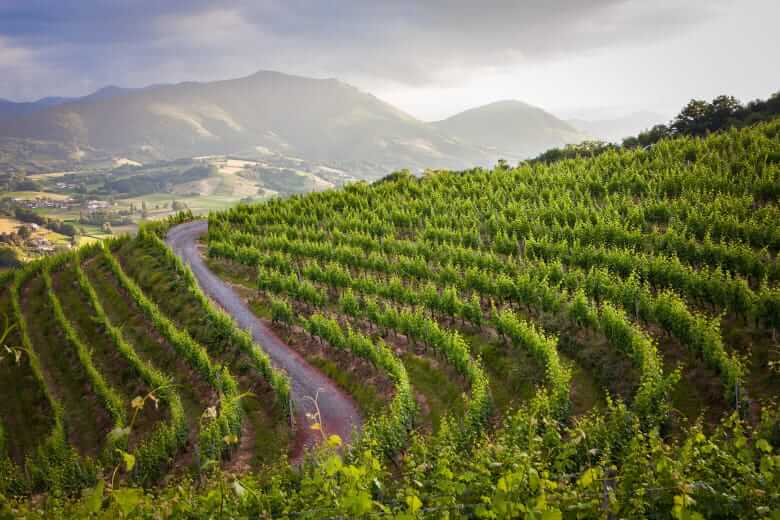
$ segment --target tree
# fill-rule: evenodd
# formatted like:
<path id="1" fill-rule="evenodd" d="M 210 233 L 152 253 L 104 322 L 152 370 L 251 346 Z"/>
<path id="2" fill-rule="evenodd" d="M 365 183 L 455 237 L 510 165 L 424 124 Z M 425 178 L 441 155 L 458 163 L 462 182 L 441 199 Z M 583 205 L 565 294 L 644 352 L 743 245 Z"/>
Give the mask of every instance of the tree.
<path id="1" fill-rule="evenodd" d="M 23 239 L 29 239 L 32 234 L 32 229 L 28 226 L 21 226 L 18 231 L 18 235 Z"/>
<path id="2" fill-rule="evenodd" d="M 710 116 L 708 123 L 708 131 L 715 131 L 729 126 L 733 126 L 734 120 L 743 110 L 741 103 L 733 96 L 722 95 L 715 98 L 711 103 Z"/>
<path id="3" fill-rule="evenodd" d="M 692 99 L 682 110 L 670 125 L 674 134 L 681 135 L 703 136 L 708 133 L 723 129 L 734 125 L 745 109 L 739 101 L 732 96 L 722 95 L 713 99 L 711 103 L 701 100 Z"/>
<path id="4" fill-rule="evenodd" d="M 674 134 L 700 136 L 705 135 L 707 131 L 707 120 L 711 112 L 711 106 L 704 100 L 691 99 L 688 103 L 675 118 L 672 122 L 671 127 Z"/>
<path id="5" fill-rule="evenodd" d="M 645 148 L 654 144 L 666 137 L 670 136 L 670 128 L 666 125 L 662 124 L 658 124 L 647 130 L 642 131 L 635 137 L 630 137 L 623 139 L 622 146 L 626 148 L 636 148 L 638 147 Z"/>
<path id="6" fill-rule="evenodd" d="M 19 257 L 19 250 L 15 247 L 3 244 L 4 245 L 0 245 L 0 267 L 6 268 L 10 268 L 17 267 L 21 265 L 21 261 Z"/>

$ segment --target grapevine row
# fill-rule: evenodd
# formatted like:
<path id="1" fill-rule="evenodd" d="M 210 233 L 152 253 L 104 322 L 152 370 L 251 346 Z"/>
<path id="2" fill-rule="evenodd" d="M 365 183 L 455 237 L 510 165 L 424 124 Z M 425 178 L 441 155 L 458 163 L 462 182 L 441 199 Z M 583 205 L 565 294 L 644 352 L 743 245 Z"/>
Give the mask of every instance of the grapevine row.
<path id="1" fill-rule="evenodd" d="M 138 482 L 152 482 L 162 477 L 177 453 L 183 448 L 187 438 L 187 426 L 184 409 L 178 392 L 173 387 L 169 378 L 158 370 L 143 361 L 138 355 L 131 344 L 126 340 L 120 328 L 112 324 L 105 311 L 94 288 L 81 267 L 81 258 L 101 251 L 93 246 L 93 250 L 76 252 L 76 274 L 81 289 L 87 295 L 96 317 L 117 349 L 140 377 L 145 381 L 161 401 L 169 407 L 170 421 L 160 423 L 152 433 L 138 444 L 134 451 L 136 460 L 134 475 Z"/>
<path id="2" fill-rule="evenodd" d="M 110 253 L 109 246 L 104 243 L 103 255 L 117 280 L 142 310 L 144 314 L 161 334 L 188 363 L 196 371 L 218 391 L 220 399 L 218 412 L 215 407 L 210 407 L 201 419 L 201 428 L 198 435 L 198 446 L 203 461 L 218 460 L 229 447 L 228 439 L 232 436 L 239 437 L 242 417 L 242 410 L 240 404 L 240 396 L 237 384 L 227 369 L 214 367 L 203 347 L 194 341 L 186 331 L 180 330 L 166 317 L 162 314 L 155 303 L 148 299 L 137 285 L 124 271 L 116 258 Z"/>

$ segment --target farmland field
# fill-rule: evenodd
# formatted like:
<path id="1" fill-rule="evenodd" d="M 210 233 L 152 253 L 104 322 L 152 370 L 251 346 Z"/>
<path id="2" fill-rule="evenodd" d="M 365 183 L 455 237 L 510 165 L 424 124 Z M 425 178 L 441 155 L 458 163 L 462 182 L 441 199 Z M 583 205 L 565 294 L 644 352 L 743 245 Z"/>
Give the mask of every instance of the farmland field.
<path id="1" fill-rule="evenodd" d="M 99 513 L 140 517 L 431 518 L 778 518 L 780 509 L 780 291 L 780 120 L 696 138 L 666 139 L 647 149 L 609 151 L 594 158 L 463 171 L 430 171 L 420 178 L 401 171 L 380 181 L 224 209 L 217 201 L 200 222 L 190 213 L 142 225 L 137 236 L 108 240 L 4 274 L 0 305 L 10 317 L 9 347 L 0 367 L 24 395 L 25 405 L 5 400 L 0 409 L 0 492 L 22 498 L 6 507 L 35 517 L 35 505 L 23 497 L 48 491 L 56 500 L 39 516 Z M 329 384 L 322 393 L 304 386 L 304 368 Z"/>
<path id="2" fill-rule="evenodd" d="M 16 232 L 19 227 L 23 225 L 23 223 L 14 218 L 6 217 L 0 217 L 0 233 L 9 233 Z"/>

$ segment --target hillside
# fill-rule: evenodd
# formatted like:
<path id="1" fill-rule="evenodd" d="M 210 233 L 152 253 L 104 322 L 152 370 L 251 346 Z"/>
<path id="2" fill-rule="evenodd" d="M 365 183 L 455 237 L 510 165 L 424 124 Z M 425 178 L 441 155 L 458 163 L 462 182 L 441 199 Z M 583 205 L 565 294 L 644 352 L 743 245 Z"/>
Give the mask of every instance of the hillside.
<path id="1" fill-rule="evenodd" d="M 438 122 L 424 123 L 367 93 L 334 79 L 314 79 L 263 71 L 244 78 L 204 83 L 189 82 L 172 85 L 155 85 L 140 89 L 107 87 L 82 98 L 51 103 L 8 104 L 5 118 L 0 104 L 0 139 L 58 144 L 65 147 L 69 153 L 51 157 L 39 155 L 44 162 L 57 159 L 70 169 L 74 160 L 87 163 L 112 156 L 128 158 L 142 163 L 208 155 L 238 155 L 249 158 L 262 158 L 266 152 L 340 168 L 348 167 L 359 177 L 369 178 L 376 169 L 386 173 L 403 168 L 421 171 L 427 168 L 463 169 L 474 165 L 491 166 L 500 158 L 520 160 L 550 148 L 585 139 L 586 135 L 545 111 L 517 101 L 504 101 L 469 110 Z M 29 153 L 18 160 L 30 160 Z"/>
<path id="2" fill-rule="evenodd" d="M 514 100 L 505 100 L 467 110 L 444 120 L 432 124 L 445 134 L 453 136 L 463 143 L 470 143 L 487 148 L 496 156 L 510 160 L 519 160 L 531 157 L 548 149 L 585 140 L 587 136 L 574 127 L 539 108 Z"/>
<path id="3" fill-rule="evenodd" d="M 51 107 L 71 101 L 71 98 L 57 97 L 49 97 L 30 102 L 15 102 L 3 99 L 0 99 L 0 120 L 5 119 L 10 119 L 29 114 Z"/>
<path id="4" fill-rule="evenodd" d="M 153 86 L 137 90 L 111 88 L 80 99 L 0 124 L 0 136 L 66 143 L 74 149 L 96 149 L 142 162 L 151 160 L 238 153 L 251 157 L 266 149 L 282 154 L 314 161 L 364 161 L 381 164 L 387 171 L 397 168 L 462 167 L 471 162 L 485 162 L 489 156 L 466 143 L 456 143 L 436 130 L 370 95 L 336 80 L 319 80 L 263 71 L 244 78 L 206 83 L 187 83 Z"/>
<path id="5" fill-rule="evenodd" d="M 145 225 L 136 238 L 126 237 L 34 263 L 2 276 L 0 307 L 9 318 L 0 384 L 0 488 L 3 513 L 30 518 L 88 517 L 91 511 L 114 517 L 358 517 L 367 515 L 475 517 L 602 517 L 607 510 L 616 517 L 764 518 L 780 509 L 780 412 L 771 400 L 780 393 L 778 330 L 780 326 L 780 161 L 780 120 L 703 137 L 663 140 L 647 150 L 610 150 L 594 158 L 462 172 L 437 172 L 418 178 L 400 172 L 383 180 L 215 212 L 205 221 L 181 224 L 192 215 Z M 291 363 L 315 372 L 330 389 L 312 394 Z M 48 491 L 45 511 L 24 496 Z M 322 447 L 304 456 L 302 449 L 316 440 Z M 343 412 L 353 406 L 365 420 Z"/>

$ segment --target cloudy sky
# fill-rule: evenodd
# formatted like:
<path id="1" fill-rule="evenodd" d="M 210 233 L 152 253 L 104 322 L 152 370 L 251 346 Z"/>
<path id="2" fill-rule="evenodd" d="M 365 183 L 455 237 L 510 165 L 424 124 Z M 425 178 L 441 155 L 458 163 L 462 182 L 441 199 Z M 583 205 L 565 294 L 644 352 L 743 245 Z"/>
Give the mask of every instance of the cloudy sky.
<path id="1" fill-rule="evenodd" d="M 745 100 L 768 95 L 780 89 L 780 3 L 776 0 L 646 0 L 387 0 L 334 0 L 318 2 L 307 0 L 1 0 L 0 5 L 0 98 L 30 100 L 50 95 L 73 96 L 86 94 L 106 85 L 135 86 L 191 80 L 203 81 L 248 75 L 262 68 L 315 77 L 336 77 L 371 92 L 422 119 L 437 119 L 476 105 L 507 98 L 521 99 L 565 116 L 611 116 L 635 110 L 649 110 L 670 116 L 691 97 L 708 98 L 726 92 Z"/>

